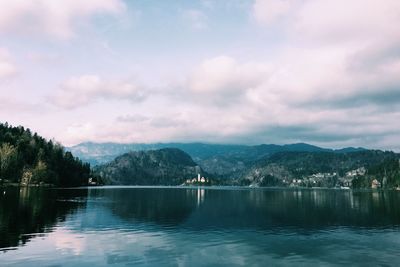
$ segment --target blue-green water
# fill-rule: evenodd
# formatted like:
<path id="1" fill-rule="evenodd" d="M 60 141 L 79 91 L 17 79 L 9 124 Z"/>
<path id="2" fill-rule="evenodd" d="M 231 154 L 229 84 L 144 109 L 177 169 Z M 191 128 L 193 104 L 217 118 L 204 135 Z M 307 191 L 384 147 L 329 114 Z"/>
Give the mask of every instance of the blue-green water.
<path id="1" fill-rule="evenodd" d="M 364 191 L 215 188 L 121 187 L 105 187 L 86 189 L 20 189 L 14 188 L 0 189 L 0 266 L 288 266 L 333 265 L 376 266 L 400 266 L 400 192 Z"/>

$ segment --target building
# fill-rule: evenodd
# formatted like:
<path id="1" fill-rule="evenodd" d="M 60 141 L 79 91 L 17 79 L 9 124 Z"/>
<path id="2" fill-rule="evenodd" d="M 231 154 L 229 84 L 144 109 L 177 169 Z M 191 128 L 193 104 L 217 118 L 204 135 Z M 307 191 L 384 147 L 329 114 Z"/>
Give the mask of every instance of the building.
<path id="1" fill-rule="evenodd" d="M 372 184 L 371 182 L 371 187 L 372 189 L 376 189 L 381 187 L 381 183 L 376 179 L 373 179 Z"/>
<path id="2" fill-rule="evenodd" d="M 202 184 L 211 182 L 206 178 L 200 175 L 200 173 L 198 173 L 197 177 L 191 179 L 187 179 L 186 182 L 186 184 Z"/>
<path id="3" fill-rule="evenodd" d="M 89 178 L 88 183 L 88 185 L 97 185 L 97 183 L 96 180 L 95 182 L 93 178 Z"/>

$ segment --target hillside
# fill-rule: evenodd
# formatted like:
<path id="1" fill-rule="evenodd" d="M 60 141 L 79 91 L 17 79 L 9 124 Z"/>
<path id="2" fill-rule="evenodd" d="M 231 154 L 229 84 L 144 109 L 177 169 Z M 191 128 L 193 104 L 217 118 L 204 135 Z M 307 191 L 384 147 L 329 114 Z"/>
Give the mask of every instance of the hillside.
<path id="1" fill-rule="evenodd" d="M 144 144 L 128 144 L 106 143 L 97 143 L 87 142 L 68 148 L 73 153 L 93 165 L 97 165 L 106 163 L 118 156 L 133 151 L 143 151 L 160 149 L 165 148 L 177 148 L 189 154 L 198 165 L 206 172 L 219 177 L 227 179 L 237 178 L 237 175 L 244 170 L 252 166 L 256 161 L 279 152 L 299 151 L 304 152 L 331 152 L 340 153 L 360 151 L 366 150 L 361 148 L 346 148 L 338 150 L 323 148 L 303 143 L 283 145 L 265 144 L 252 146 L 242 145 L 206 144 L 202 143 L 166 143 Z"/>
<path id="2" fill-rule="evenodd" d="M 178 185 L 190 178 L 196 177 L 198 173 L 202 173 L 203 172 L 200 167 L 196 164 L 188 154 L 178 149 L 172 148 L 165 148 L 165 149 L 145 151 L 136 151 L 125 154 L 106 164 L 95 167 L 94 171 L 103 178 L 105 183 L 110 184 L 137 185 Z"/>
<path id="3" fill-rule="evenodd" d="M 80 152 L 85 152 L 86 156 L 94 152 L 101 156 L 102 150 L 108 155 L 126 149 L 144 149 L 144 151 L 133 151 L 118 157 L 113 161 L 95 168 L 96 172 L 105 178 L 104 182 L 111 184 L 149 184 L 158 185 L 181 184 L 187 179 L 195 176 L 199 172 L 205 173 L 213 179 L 215 183 L 229 185 L 276 186 L 338 187 L 370 188 L 372 180 L 376 179 L 380 185 L 393 188 L 400 184 L 398 154 L 391 152 L 385 152 L 378 150 L 368 150 L 361 148 L 345 148 L 336 150 L 323 148 L 302 143 L 287 145 L 259 145 L 255 146 L 233 145 L 222 145 L 195 143 L 184 144 L 178 143 L 160 144 L 133 144 L 129 145 L 88 143 L 79 145 Z M 147 150 L 152 147 L 161 147 L 167 145 L 181 148 L 153 150 Z"/>
<path id="4" fill-rule="evenodd" d="M 17 127 L 13 127 L 6 124 L 0 124 L 0 184 L 9 183 L 16 183 L 24 185 L 33 184 L 47 184 L 66 187 L 86 185 L 90 174 L 90 165 L 81 161 L 73 156 L 71 152 L 65 152 L 63 147 L 59 144 L 52 141 L 48 141 L 40 136 L 21 126 Z"/>
<path id="5" fill-rule="evenodd" d="M 123 154 L 133 151 L 141 151 L 156 150 L 166 148 L 177 148 L 187 153 L 196 161 L 200 161 L 215 156 L 240 153 L 242 151 L 246 150 L 247 146 L 237 145 L 224 145 L 214 144 L 192 143 L 159 143 L 149 144 L 133 143 L 129 144 L 109 143 L 100 143 L 86 142 L 74 146 L 67 149 L 84 160 L 91 163 L 93 165 L 100 165 L 106 163 Z"/>
<path id="6" fill-rule="evenodd" d="M 400 184 L 400 175 L 399 155 L 392 152 L 385 152 L 377 150 L 360 151 L 345 153 L 319 152 L 281 152 L 265 158 L 259 161 L 250 168 L 244 172 L 238 180 L 240 184 L 246 185 L 269 186 L 322 186 L 326 187 L 343 186 L 347 186 L 355 188 L 366 188 L 371 187 L 371 183 L 374 178 L 382 184 L 388 187 L 395 187 Z"/>

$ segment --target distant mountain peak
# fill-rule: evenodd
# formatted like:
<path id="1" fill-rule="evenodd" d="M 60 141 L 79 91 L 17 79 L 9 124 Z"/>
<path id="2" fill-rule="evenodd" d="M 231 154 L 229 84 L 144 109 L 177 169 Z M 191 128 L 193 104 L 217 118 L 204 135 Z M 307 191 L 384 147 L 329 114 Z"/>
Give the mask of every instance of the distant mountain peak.
<path id="1" fill-rule="evenodd" d="M 270 144 L 253 145 L 227 144 L 214 144 L 198 142 L 190 143 L 155 143 L 151 144 L 137 143 L 114 143 L 110 142 L 104 143 L 98 143 L 89 141 L 67 148 L 77 156 L 93 165 L 103 164 L 112 160 L 118 156 L 131 151 L 150 150 L 166 148 L 177 148 L 182 150 L 189 154 L 195 161 L 199 162 L 216 157 L 231 158 L 241 161 L 247 162 L 256 160 L 267 155 L 271 155 L 280 151 L 294 151 L 315 152 L 322 151 L 342 153 L 346 153 L 364 150 L 363 148 L 346 148 L 334 150 L 320 147 L 302 142 L 282 145 Z"/>

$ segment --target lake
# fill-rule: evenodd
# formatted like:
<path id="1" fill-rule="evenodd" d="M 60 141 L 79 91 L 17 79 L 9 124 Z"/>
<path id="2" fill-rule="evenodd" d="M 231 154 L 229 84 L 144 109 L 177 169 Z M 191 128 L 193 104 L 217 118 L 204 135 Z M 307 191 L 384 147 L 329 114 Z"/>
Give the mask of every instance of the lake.
<path id="1" fill-rule="evenodd" d="M 0 266 L 170 266 L 332 266 L 339 265 L 370 266 L 400 266 L 400 191 L 375 191 L 284 189 L 214 188 L 150 187 L 111 187 L 70 189 L 10 188 L 0 190 Z"/>

